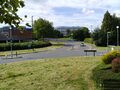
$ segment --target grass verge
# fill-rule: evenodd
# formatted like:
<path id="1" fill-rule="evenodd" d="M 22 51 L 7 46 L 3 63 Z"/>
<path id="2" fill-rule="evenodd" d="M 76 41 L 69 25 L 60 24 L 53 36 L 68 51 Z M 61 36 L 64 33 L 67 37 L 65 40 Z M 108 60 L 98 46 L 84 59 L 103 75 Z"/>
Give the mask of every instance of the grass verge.
<path id="1" fill-rule="evenodd" d="M 90 46 L 91 49 L 95 49 L 100 52 L 103 51 L 111 51 L 112 49 L 110 48 L 113 48 L 115 50 L 120 50 L 120 46 L 114 46 L 104 47 L 100 46 L 102 47 L 98 46 L 94 45 L 96 44 L 85 43 Z"/>
<path id="2" fill-rule="evenodd" d="M 31 61 L 18 62 L 14 63 L 4 64 L 0 65 L 0 90 L 11 90 L 15 89 L 24 90 L 96 90 L 94 86 L 94 84 L 90 77 L 93 74 L 91 74 L 94 67 L 100 63 L 99 59 L 101 58 L 99 57 L 66 57 L 68 58 L 63 58 L 47 59 Z"/>

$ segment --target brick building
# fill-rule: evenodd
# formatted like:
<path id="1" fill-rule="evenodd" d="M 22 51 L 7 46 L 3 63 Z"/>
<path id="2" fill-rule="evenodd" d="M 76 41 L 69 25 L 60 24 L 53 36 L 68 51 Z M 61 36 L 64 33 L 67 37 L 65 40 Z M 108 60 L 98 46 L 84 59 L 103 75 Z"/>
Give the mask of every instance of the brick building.
<path id="1" fill-rule="evenodd" d="M 0 28 L 0 41 L 8 41 L 12 39 L 13 41 L 29 41 L 29 40 L 32 40 L 32 29 L 31 28 L 26 28 L 25 26 L 23 30 L 18 30 L 19 29 L 13 28 L 12 30 L 10 30 L 8 26 L 7 27 Z M 11 33 L 10 31 L 12 31 Z M 10 34 L 12 35 L 10 36 Z M 11 38 L 12 37 L 12 38 Z"/>

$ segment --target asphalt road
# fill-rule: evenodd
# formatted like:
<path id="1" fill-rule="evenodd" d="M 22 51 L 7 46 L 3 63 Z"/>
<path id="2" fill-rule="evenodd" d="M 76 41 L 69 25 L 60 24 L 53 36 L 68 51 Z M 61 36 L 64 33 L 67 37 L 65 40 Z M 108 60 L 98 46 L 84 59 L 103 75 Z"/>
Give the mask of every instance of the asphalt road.
<path id="1" fill-rule="evenodd" d="M 34 53 L 26 54 L 19 55 L 17 58 L 15 57 L 12 59 L 11 60 L 8 56 L 8 58 L 2 57 L 0 59 L 0 64 L 14 62 L 22 61 L 27 60 L 35 60 L 47 58 L 54 58 L 63 57 L 78 56 L 86 56 L 86 53 L 83 51 L 86 49 L 90 49 L 90 46 L 87 45 L 83 47 L 81 45 L 80 47 L 80 42 L 71 41 L 67 41 L 69 42 L 66 42 L 64 46 L 61 48 L 54 50 L 50 51 L 46 51 Z M 102 55 L 104 53 L 100 52 L 96 52 L 97 57 L 98 55 Z M 93 52 L 89 52 L 88 55 L 89 56 L 93 56 Z"/>

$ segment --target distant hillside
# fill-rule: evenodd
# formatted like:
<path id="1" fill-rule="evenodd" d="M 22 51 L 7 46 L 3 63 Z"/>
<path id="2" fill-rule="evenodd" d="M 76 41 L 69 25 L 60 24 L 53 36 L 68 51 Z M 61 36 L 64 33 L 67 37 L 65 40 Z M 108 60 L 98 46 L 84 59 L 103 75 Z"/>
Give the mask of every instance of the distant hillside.
<path id="1" fill-rule="evenodd" d="M 55 28 L 60 31 L 65 31 L 69 29 L 70 30 L 76 30 L 82 27 L 76 26 L 60 26 Z"/>

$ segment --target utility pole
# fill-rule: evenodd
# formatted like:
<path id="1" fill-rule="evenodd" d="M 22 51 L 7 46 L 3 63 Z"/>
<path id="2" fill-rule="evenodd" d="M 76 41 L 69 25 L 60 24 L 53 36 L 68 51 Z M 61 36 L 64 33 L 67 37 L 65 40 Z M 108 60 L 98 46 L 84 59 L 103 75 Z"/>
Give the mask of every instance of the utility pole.
<path id="1" fill-rule="evenodd" d="M 33 16 L 31 16 L 31 22 L 32 26 L 31 24 L 32 28 L 32 39 L 33 37 Z"/>

